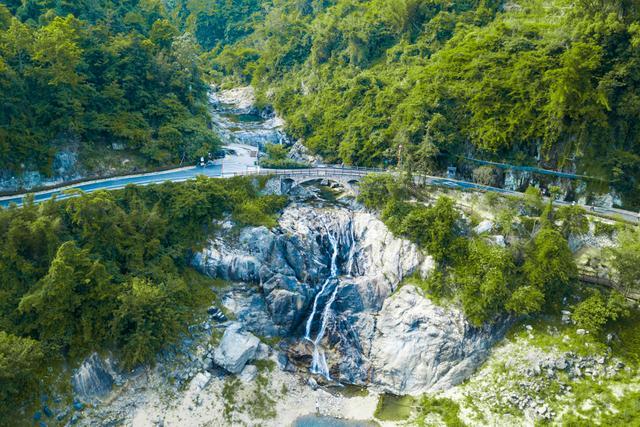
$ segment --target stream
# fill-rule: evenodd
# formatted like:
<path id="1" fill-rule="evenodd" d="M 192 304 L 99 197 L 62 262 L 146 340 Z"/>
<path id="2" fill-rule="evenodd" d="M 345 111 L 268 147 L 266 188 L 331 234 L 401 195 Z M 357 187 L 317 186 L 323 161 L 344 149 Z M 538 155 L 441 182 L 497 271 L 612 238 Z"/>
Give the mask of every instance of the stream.
<path id="1" fill-rule="evenodd" d="M 288 141 L 284 130 L 284 121 L 272 112 L 260 111 L 245 99 L 253 95 L 238 91 L 235 96 L 213 91 L 210 96 L 212 124 L 219 134 L 224 145 L 239 144 L 253 146 L 263 150 L 266 144 L 280 144 Z"/>

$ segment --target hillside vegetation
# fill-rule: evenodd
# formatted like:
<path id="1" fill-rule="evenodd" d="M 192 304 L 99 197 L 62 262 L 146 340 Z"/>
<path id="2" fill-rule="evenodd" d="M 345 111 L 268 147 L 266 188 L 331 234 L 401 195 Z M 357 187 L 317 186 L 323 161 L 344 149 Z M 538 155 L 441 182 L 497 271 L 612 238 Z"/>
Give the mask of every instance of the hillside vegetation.
<path id="1" fill-rule="evenodd" d="M 38 390 L 47 391 L 46 369 L 61 361 L 74 363 L 94 351 L 113 351 L 126 368 L 152 362 L 160 349 L 177 338 L 198 313 L 197 307 L 212 303 L 211 282 L 188 266 L 193 252 L 201 249 L 216 226 L 211 220 L 231 217 L 237 224 L 275 225 L 274 214 L 283 207 L 287 198 L 279 196 L 259 196 L 255 183 L 248 179 L 218 180 L 200 178 L 185 183 L 135 187 L 109 192 L 101 191 L 62 201 L 53 200 L 37 205 L 28 200 L 22 208 L 0 209 L 0 374 L 0 419 L 31 403 Z"/>
<path id="2" fill-rule="evenodd" d="M 79 145 L 82 159 L 84 152 L 104 152 L 111 149 L 114 143 L 144 159 L 150 166 L 191 160 L 216 148 L 218 141 L 208 128 L 207 88 L 200 69 L 199 48 L 192 35 L 180 33 L 168 19 L 169 15 L 161 2 L 132 0 L 119 3 L 108 0 L 75 2 L 44 0 L 6 1 L 0 3 L 0 131 L 0 170 L 9 170 L 15 173 L 31 170 L 50 172 L 54 154 L 68 144 Z"/>
<path id="3" fill-rule="evenodd" d="M 573 170 L 609 180 L 630 207 L 639 203 L 640 152 L 639 135 L 640 17 L 637 2 L 626 0 L 524 0 L 519 2 L 422 0 L 283 0 L 262 2 L 253 32 L 235 43 L 218 46 L 209 59 L 219 78 L 230 84 L 251 83 L 260 90 L 263 103 L 272 103 L 287 120 L 289 133 L 331 161 L 369 165 L 402 162 L 417 170 L 428 171 L 460 154 Z"/>

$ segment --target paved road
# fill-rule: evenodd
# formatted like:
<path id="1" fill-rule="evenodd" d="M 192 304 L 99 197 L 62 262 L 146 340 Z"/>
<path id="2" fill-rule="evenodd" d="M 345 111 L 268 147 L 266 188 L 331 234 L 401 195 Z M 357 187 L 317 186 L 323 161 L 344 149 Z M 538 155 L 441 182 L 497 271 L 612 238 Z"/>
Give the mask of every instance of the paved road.
<path id="1" fill-rule="evenodd" d="M 256 151 L 255 147 L 247 146 L 240 144 L 233 144 L 226 148 L 233 151 L 219 164 L 206 167 L 187 167 L 167 171 L 103 179 L 75 184 L 63 187 L 40 191 L 35 194 L 35 201 L 40 202 L 48 200 L 55 196 L 59 200 L 74 196 L 63 193 L 67 190 L 76 189 L 87 193 L 99 190 L 111 190 L 120 189 L 130 184 L 143 185 L 166 182 L 166 181 L 179 182 L 192 179 L 199 175 L 203 175 L 211 177 L 220 177 L 224 174 L 231 173 L 245 173 L 255 167 L 256 157 L 250 154 Z M 0 206 L 6 207 L 13 203 L 20 206 L 26 193 L 20 195 L 0 197 Z"/>
<path id="2" fill-rule="evenodd" d="M 98 190 L 111 190 L 123 188 L 128 184 L 145 185 L 169 181 L 176 182 L 186 181 L 200 175 L 212 177 L 225 177 L 237 175 L 264 174 L 293 175 L 316 175 L 320 177 L 329 177 L 333 175 L 343 175 L 362 176 L 374 172 L 388 172 L 383 170 L 354 167 L 342 167 L 328 166 L 309 169 L 278 170 L 266 169 L 260 169 L 256 167 L 255 147 L 239 144 L 233 144 L 227 147 L 232 151 L 223 161 L 221 165 L 215 165 L 204 168 L 198 167 L 189 167 L 176 170 L 125 177 L 104 179 L 36 193 L 34 198 L 38 202 L 48 200 L 55 195 L 58 200 L 74 196 L 63 194 L 63 190 L 76 189 L 86 192 L 90 192 Z M 520 197 L 523 193 L 483 185 L 464 181 L 432 176 L 421 176 L 415 178 L 427 184 L 455 189 L 486 191 L 512 195 Z M 618 217 L 633 223 L 639 223 L 640 219 L 637 213 L 620 209 L 596 207 L 585 205 L 579 205 L 586 210 L 598 214 Z M 5 207 L 12 203 L 20 205 L 25 194 L 16 196 L 0 197 L 0 206 Z M 570 205 L 565 202 L 556 202 L 557 205 Z"/>

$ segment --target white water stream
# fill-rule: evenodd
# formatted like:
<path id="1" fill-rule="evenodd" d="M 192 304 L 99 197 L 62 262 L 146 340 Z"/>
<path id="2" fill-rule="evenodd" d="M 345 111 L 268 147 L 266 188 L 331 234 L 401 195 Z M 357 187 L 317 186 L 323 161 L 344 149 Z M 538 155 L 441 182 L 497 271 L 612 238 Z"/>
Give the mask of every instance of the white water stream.
<path id="1" fill-rule="evenodd" d="M 331 307 L 335 300 L 339 289 L 337 257 L 338 255 L 338 241 L 327 228 L 327 233 L 332 249 L 330 271 L 330 275 L 323 284 L 320 291 L 315 295 L 312 311 L 307 321 L 306 325 L 305 338 L 313 343 L 313 351 L 311 372 L 322 375 L 329 380 L 331 379 L 328 368 L 324 351 L 320 346 L 322 340 L 326 331 L 328 319 L 330 313 Z M 311 339 L 311 329 L 318 307 L 318 302 L 320 298 L 330 287 L 332 283 L 336 284 L 322 312 L 320 320 L 320 328 L 315 338 Z"/>

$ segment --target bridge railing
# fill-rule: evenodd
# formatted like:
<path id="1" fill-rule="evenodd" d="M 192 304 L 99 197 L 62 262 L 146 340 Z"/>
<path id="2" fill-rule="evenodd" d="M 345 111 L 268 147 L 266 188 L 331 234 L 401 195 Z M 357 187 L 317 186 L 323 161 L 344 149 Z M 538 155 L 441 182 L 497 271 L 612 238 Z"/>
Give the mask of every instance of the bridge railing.
<path id="1" fill-rule="evenodd" d="M 383 169 L 356 167 L 349 167 L 328 165 L 328 166 L 304 169 L 252 169 L 243 171 L 227 172 L 223 172 L 223 176 L 227 177 L 240 176 L 266 176 L 270 175 L 285 176 L 316 176 L 320 177 L 327 176 L 363 176 L 372 173 L 388 172 Z"/>

